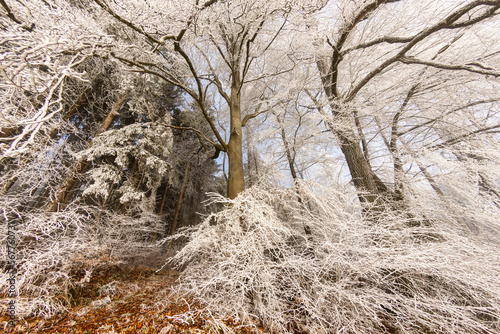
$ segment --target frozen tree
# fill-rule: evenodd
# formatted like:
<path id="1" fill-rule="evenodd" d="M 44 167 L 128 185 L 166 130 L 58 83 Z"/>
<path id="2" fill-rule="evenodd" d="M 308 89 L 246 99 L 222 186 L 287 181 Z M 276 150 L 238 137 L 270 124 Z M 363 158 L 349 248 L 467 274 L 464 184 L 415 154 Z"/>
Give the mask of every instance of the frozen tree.
<path id="1" fill-rule="evenodd" d="M 217 140 L 211 143 L 217 152 L 222 151 L 227 153 L 229 164 L 228 187 L 228 197 L 233 198 L 244 189 L 242 138 L 242 129 L 249 120 L 268 110 L 268 102 L 259 100 L 264 94 L 258 94 L 253 98 L 245 95 L 245 87 L 259 82 L 292 69 L 296 61 L 293 55 L 276 62 L 278 49 L 273 47 L 276 40 L 286 27 L 292 4 L 286 1 L 247 1 L 225 2 L 209 1 L 193 6 L 188 3 L 148 4 L 148 29 L 141 28 L 143 18 L 141 14 L 145 9 L 141 3 L 133 1 L 125 2 L 121 6 L 97 0 L 95 2 L 120 25 L 141 35 L 149 46 L 126 45 L 111 51 L 110 55 L 125 64 L 145 73 L 154 74 L 181 88 L 197 103 Z M 172 5 L 181 11 L 170 17 L 169 26 L 164 26 L 167 15 L 171 15 Z M 210 113 L 210 106 L 216 103 L 221 107 L 214 113 Z M 173 61 L 174 65 L 163 66 L 166 60 Z M 135 58 L 128 55 L 128 50 L 134 50 Z M 256 110 L 252 105 L 264 105 Z M 242 98 L 246 102 L 242 106 Z"/>
<path id="2" fill-rule="evenodd" d="M 87 283 L 74 277 L 75 264 L 91 273 L 99 264 L 94 258 L 133 255 L 163 235 L 174 241 L 178 227 L 198 223 L 196 212 L 209 213 L 192 235 L 187 229 L 180 234 L 188 242 L 172 261 L 186 268 L 180 289 L 211 309 L 249 322 L 256 321 L 275 332 L 422 333 L 498 333 L 499 327 L 498 244 L 499 191 L 498 155 L 500 51 L 499 0 L 421 1 L 414 0 L 298 1 L 279 0 L 189 1 L 34 0 L 30 1 L 0 1 L 0 184 L 0 209 L 4 221 L 18 223 L 18 293 L 24 315 L 37 312 L 48 315 L 67 306 L 69 290 Z M 214 174 L 216 163 L 210 159 L 228 159 L 227 192 L 220 189 L 222 177 Z M 341 177 L 322 184 L 307 179 L 321 178 L 319 166 Z M 252 187 L 244 189 L 244 138 Z M 213 194 L 204 209 L 200 207 L 206 191 L 218 191 L 228 197 Z M 336 173 L 341 168 L 331 161 L 345 160 L 348 173 Z M 6 273 L 2 273 L 1 292 L 6 292 Z M 282 181 L 283 168 L 294 182 Z M 2 224 L 2 243 L 5 239 L 8 224 Z"/>
<path id="3" fill-rule="evenodd" d="M 470 114 L 476 109 L 488 110 L 497 106 L 497 91 L 499 72 L 495 65 L 498 61 L 499 44 L 493 33 L 498 27 L 497 17 L 500 5 L 497 1 L 422 2 L 392 1 L 346 1 L 328 3 L 323 12 L 308 24 L 317 28 L 315 45 L 318 50 L 317 64 L 325 96 L 322 107 L 328 106 L 331 114 L 327 122 L 344 156 L 361 202 L 370 203 L 398 201 L 402 199 L 401 180 L 403 167 L 408 156 L 400 147 L 402 138 L 413 150 L 419 151 L 425 147 L 445 148 L 454 140 L 439 142 L 436 137 L 439 127 L 465 112 Z M 381 135 L 385 132 L 390 155 L 394 160 L 395 186 L 376 170 L 384 167 L 380 150 Z M 490 124 L 481 130 L 463 123 L 459 125 L 460 136 L 481 136 L 496 126 L 494 113 L 489 113 Z M 383 129 L 373 128 L 377 118 Z M 336 15 L 328 20 L 322 18 L 330 13 Z M 474 117 L 478 119 L 485 117 L 478 112 Z"/>

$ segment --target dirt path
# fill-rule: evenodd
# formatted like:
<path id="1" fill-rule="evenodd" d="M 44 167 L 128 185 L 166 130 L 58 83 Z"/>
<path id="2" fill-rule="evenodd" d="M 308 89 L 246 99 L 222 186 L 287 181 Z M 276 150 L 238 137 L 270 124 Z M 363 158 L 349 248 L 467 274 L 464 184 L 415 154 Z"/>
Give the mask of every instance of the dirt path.
<path id="1" fill-rule="evenodd" d="M 195 307 L 192 302 L 172 296 L 172 288 L 177 282 L 179 273 L 172 270 L 166 270 L 156 275 L 152 270 L 121 268 L 117 267 L 106 272 L 111 277 L 100 277 L 100 281 L 107 283 L 97 288 L 79 291 L 77 297 L 80 305 L 72 307 L 67 313 L 61 314 L 49 319 L 45 319 L 36 317 L 19 320 L 15 328 L 5 332 L 10 333 L 69 333 L 73 334 L 114 333 L 162 333 L 223 333 L 227 332 L 244 333 L 263 333 L 258 330 L 252 330 L 229 321 L 214 321 L 208 311 Z M 0 321 L 3 325 L 7 320 L 7 315 L 1 315 Z"/>

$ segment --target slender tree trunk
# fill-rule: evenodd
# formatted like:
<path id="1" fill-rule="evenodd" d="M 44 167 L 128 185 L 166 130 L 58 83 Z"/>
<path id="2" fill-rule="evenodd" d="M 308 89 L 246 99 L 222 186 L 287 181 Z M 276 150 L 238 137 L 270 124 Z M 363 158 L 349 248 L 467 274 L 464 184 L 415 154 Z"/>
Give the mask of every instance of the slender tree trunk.
<path id="1" fill-rule="evenodd" d="M 78 182 L 79 175 L 88 167 L 89 163 L 83 159 L 76 162 L 71 168 L 66 178 L 56 192 L 55 198 L 46 206 L 46 211 L 55 212 L 61 209 L 66 203 L 68 199 L 68 194 L 76 183 Z M 124 94 L 118 98 L 117 102 L 113 105 L 112 109 L 94 136 L 94 138 L 108 130 L 125 99 L 126 95 Z M 89 149 L 92 145 L 92 141 L 87 146 Z"/>
<path id="2" fill-rule="evenodd" d="M 240 89 L 241 85 L 238 71 L 234 71 L 231 89 L 230 102 L 230 126 L 231 130 L 228 145 L 229 174 L 228 177 L 228 197 L 232 199 L 236 198 L 238 194 L 244 190 L 243 152 L 242 147 L 242 125 L 240 103 Z"/>
<path id="3" fill-rule="evenodd" d="M 285 150 L 286 155 L 290 170 L 293 181 L 293 185 L 295 189 L 297 195 L 297 199 L 300 205 L 304 205 L 300 192 L 297 175 L 295 167 L 295 154 L 292 153 L 290 146 L 286 138 L 286 134 L 283 122 L 279 118 L 276 114 L 277 119 L 281 130 L 281 135 Z M 312 232 L 310 228 L 307 224 L 304 224 L 304 231 L 306 235 L 311 236 Z M 311 209 L 308 202 L 307 204 L 309 209 Z"/>
<path id="4" fill-rule="evenodd" d="M 166 200 L 166 196 L 169 188 L 169 184 L 167 183 L 165 187 L 164 194 L 163 192 L 162 200 L 158 214 L 161 215 L 162 215 L 164 208 L 164 207 Z"/>
<path id="5" fill-rule="evenodd" d="M 193 198 L 192 196 L 190 200 L 186 199 L 183 204 L 182 213 L 181 213 L 179 221 L 180 221 L 179 227 L 187 226 L 189 222 L 189 217 L 186 218 L 186 213 L 188 209 L 188 207 L 191 207 Z M 186 202 L 190 202 L 191 204 L 187 205 L 189 204 Z"/>
<path id="6" fill-rule="evenodd" d="M 204 181 L 200 180 L 198 185 L 197 192 L 197 198 L 195 202 L 195 206 L 193 211 L 194 217 L 193 222 L 193 226 L 196 226 L 198 222 L 198 215 L 197 210 L 198 212 L 199 205 L 201 201 L 202 191 L 202 186 L 203 182 Z"/>
<path id="7" fill-rule="evenodd" d="M 297 174 L 295 168 L 295 156 L 296 155 L 292 154 L 290 146 L 286 139 L 286 135 L 284 125 L 281 121 L 277 115 L 278 122 L 281 129 L 281 135 L 288 163 L 292 178 L 293 178 L 294 182 L 297 180 Z"/>
<path id="8" fill-rule="evenodd" d="M 420 162 L 419 162 L 418 158 L 414 152 L 411 149 L 405 140 L 401 137 L 399 137 L 400 142 L 402 143 L 404 147 L 410 154 L 417 164 L 417 165 L 422 173 L 426 179 L 438 196 L 439 198 L 445 202 L 447 202 L 443 192 L 431 174 L 428 172 L 426 167 Z"/>
<path id="9" fill-rule="evenodd" d="M 498 207 L 500 207 L 500 201 L 499 203 L 500 197 L 500 193 L 496 187 L 492 185 L 492 184 L 486 175 L 485 176 L 482 172 L 478 172 L 479 180 L 479 185 L 480 189 L 482 192 L 496 197 L 495 204 Z"/>
<path id="10" fill-rule="evenodd" d="M 192 197 L 191 195 L 190 205 L 189 203 L 189 209 L 186 220 L 186 225 L 193 226 L 193 221 L 192 216 L 193 218 L 193 213 L 195 205 L 195 198 L 194 193 Z"/>
<path id="11" fill-rule="evenodd" d="M 173 236 L 177 227 L 177 224 L 179 216 L 181 206 L 187 180 L 188 173 L 190 165 L 190 159 L 189 159 L 186 164 L 183 181 L 182 182 L 180 192 L 175 211 L 171 230 L 170 235 Z M 170 246 L 171 244 L 173 242 L 170 242 Z"/>
<path id="12" fill-rule="evenodd" d="M 500 207 L 500 193 L 489 179 L 487 175 L 480 171 L 477 172 L 478 179 L 477 183 L 479 188 L 479 193 L 482 195 L 489 195 L 494 197 L 493 203 L 498 207 Z M 463 153 L 459 151 L 452 148 L 452 151 L 459 161 L 466 163 L 468 159 L 471 159 L 478 162 L 482 159 L 476 155 L 467 153 Z"/>

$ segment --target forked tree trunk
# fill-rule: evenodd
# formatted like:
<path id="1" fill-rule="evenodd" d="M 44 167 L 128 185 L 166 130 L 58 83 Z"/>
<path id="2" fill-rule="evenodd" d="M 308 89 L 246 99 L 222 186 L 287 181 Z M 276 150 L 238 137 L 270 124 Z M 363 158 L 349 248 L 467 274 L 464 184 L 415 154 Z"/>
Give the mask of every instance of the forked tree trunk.
<path id="1" fill-rule="evenodd" d="M 52 212 L 56 212 L 62 208 L 67 202 L 69 198 L 68 194 L 77 183 L 79 180 L 79 175 L 88 168 L 89 162 L 83 159 L 80 159 L 72 166 L 66 178 L 56 192 L 55 198 L 46 206 L 46 211 Z M 118 99 L 94 136 L 94 138 L 108 130 L 119 110 L 125 100 L 126 95 L 122 94 Z M 92 141 L 90 141 L 86 148 L 90 148 L 92 145 Z"/>

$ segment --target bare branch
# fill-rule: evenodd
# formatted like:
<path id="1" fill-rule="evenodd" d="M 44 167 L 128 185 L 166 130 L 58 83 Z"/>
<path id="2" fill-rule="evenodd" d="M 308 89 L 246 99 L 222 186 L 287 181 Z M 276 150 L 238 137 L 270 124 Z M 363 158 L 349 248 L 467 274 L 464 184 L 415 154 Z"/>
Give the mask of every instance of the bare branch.
<path id="1" fill-rule="evenodd" d="M 481 64 L 473 63 L 469 65 L 451 65 L 432 61 L 428 61 L 419 59 L 412 57 L 400 57 L 399 61 L 406 64 L 417 64 L 429 66 L 441 69 L 450 70 L 457 70 L 466 71 L 474 73 L 497 77 L 500 77 L 500 72 L 491 68 L 485 69 L 486 66 Z M 484 69 L 478 69 L 477 67 L 480 67 Z M 476 67 L 472 66 L 475 65 Z"/>
<path id="2" fill-rule="evenodd" d="M 20 25 L 24 23 L 16 17 L 10 8 L 5 1 L 6 0 L 0 0 L 0 4 L 6 11 L 9 18 L 16 23 Z M 26 30 L 31 32 L 35 26 L 34 22 L 29 25 L 23 25 L 22 28 Z"/>
<path id="3" fill-rule="evenodd" d="M 435 145 L 427 147 L 428 149 L 432 150 L 446 147 L 457 143 L 467 138 L 478 134 L 489 133 L 497 133 L 500 131 L 492 131 L 490 130 L 500 129 L 500 124 L 495 125 L 486 127 L 473 131 L 457 136 L 442 143 Z"/>
<path id="4" fill-rule="evenodd" d="M 397 61 L 401 58 L 418 43 L 439 30 L 450 28 L 458 20 L 464 15 L 475 8 L 484 5 L 489 5 L 494 6 L 493 10 L 490 14 L 490 16 L 500 8 L 500 0 L 494 1 L 484 1 L 478 0 L 468 4 L 448 15 L 448 16 L 432 26 L 423 30 L 418 34 L 395 55 L 391 57 L 374 69 L 368 74 L 349 92 L 345 96 L 344 100 L 348 102 L 354 98 L 361 88 L 362 88 L 373 78 L 389 66 Z M 482 20 L 486 19 L 487 17 L 482 16 Z"/>

